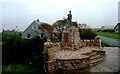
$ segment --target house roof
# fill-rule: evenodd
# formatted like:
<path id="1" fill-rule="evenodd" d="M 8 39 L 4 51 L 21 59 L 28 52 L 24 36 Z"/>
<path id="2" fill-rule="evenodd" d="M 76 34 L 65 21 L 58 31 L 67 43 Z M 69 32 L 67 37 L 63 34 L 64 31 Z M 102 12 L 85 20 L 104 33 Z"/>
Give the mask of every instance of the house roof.
<path id="1" fill-rule="evenodd" d="M 43 23 L 42 21 L 41 23 L 38 19 L 37 21 L 35 20 L 34 22 L 39 25 Z"/>
<path id="2" fill-rule="evenodd" d="M 120 23 L 116 23 L 118 24 L 114 27 L 114 29 L 118 26 L 120 26 Z"/>
<path id="3" fill-rule="evenodd" d="M 35 23 L 39 26 L 43 26 L 41 25 L 45 22 L 40 22 L 38 18 L 37 20 L 34 20 L 23 32 L 23 33 L 34 23 Z M 49 34 L 46 29 L 45 29 L 42 28 L 37 31 L 39 32 L 40 31 L 44 32 L 46 36 L 49 36 Z"/>
<path id="4" fill-rule="evenodd" d="M 23 33 L 34 23 L 38 24 L 36 25 L 40 25 L 44 22 L 40 22 L 39 20 L 34 20 L 23 32 Z"/>

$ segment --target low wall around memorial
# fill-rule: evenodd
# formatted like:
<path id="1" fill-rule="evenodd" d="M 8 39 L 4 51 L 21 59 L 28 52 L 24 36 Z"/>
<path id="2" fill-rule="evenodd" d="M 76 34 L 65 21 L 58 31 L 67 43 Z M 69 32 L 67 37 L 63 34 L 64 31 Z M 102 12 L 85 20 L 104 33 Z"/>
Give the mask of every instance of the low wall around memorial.
<path id="1" fill-rule="evenodd" d="M 81 42 L 83 47 L 101 47 L 101 40 L 99 39 L 95 39 L 91 40 L 80 40 L 80 42 Z"/>
<path id="2" fill-rule="evenodd" d="M 85 69 L 90 67 L 90 58 L 86 58 L 82 59 L 68 59 L 64 60 L 60 59 L 56 59 L 56 63 L 55 70 L 67 70 L 65 71 L 70 70 L 76 70 Z"/>
<path id="3" fill-rule="evenodd" d="M 54 71 L 61 71 L 62 69 L 62 71 L 77 70 L 82 70 L 87 69 L 100 63 L 103 61 L 104 61 L 105 57 L 105 51 L 99 50 L 101 51 L 96 50 L 94 51 L 93 51 L 89 53 L 84 54 L 82 55 L 88 56 L 88 57 L 76 59 L 72 58 L 74 59 L 58 59 L 56 58 L 52 59 L 49 61 L 48 62 L 48 70 L 49 72 Z M 53 57 L 51 54 L 52 58 L 53 58 L 54 54 L 53 53 Z"/>

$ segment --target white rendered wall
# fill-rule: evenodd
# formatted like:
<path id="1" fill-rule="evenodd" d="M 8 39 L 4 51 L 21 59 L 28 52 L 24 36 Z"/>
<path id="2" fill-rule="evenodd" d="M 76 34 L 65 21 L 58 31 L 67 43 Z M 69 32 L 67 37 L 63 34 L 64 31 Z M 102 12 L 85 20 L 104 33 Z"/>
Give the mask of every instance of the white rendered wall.
<path id="1" fill-rule="evenodd" d="M 120 24 L 120 0 L 118 3 L 118 21 Z"/>

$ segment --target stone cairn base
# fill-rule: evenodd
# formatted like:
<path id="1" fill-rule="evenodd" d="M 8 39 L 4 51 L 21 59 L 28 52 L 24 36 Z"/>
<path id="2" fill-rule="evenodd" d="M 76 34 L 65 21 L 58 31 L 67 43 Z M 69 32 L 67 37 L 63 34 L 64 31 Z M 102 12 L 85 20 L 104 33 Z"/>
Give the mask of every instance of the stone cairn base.
<path id="1" fill-rule="evenodd" d="M 101 39 L 97 36 L 98 37 L 94 37 L 96 38 L 92 40 L 81 40 L 79 36 L 79 29 L 73 26 L 72 27 L 68 27 L 70 28 L 64 30 L 62 34 L 62 42 L 58 43 L 54 43 L 49 40 L 44 44 L 45 46 L 44 45 L 45 49 L 44 47 L 44 53 L 48 54 L 48 57 L 46 63 L 47 63 L 47 67 L 49 72 L 59 70 L 57 71 L 62 70 L 66 70 L 64 71 L 71 70 L 80 70 L 84 69 L 89 68 L 102 62 L 103 60 L 104 62 L 105 56 L 105 51 L 102 49 L 101 44 Z"/>
<path id="2" fill-rule="evenodd" d="M 76 59 L 78 58 L 67 58 L 69 59 L 65 58 L 57 58 L 52 61 L 49 61 L 48 64 L 48 71 L 50 72 L 55 71 L 59 71 L 64 70 L 62 71 L 66 70 L 64 71 L 77 70 L 81 70 L 89 68 L 98 64 L 102 62 L 103 60 L 104 62 L 105 56 L 105 51 L 104 51 L 100 49 L 101 50 L 95 50 L 88 52 L 87 52 L 80 54 L 84 56 L 83 57 Z"/>

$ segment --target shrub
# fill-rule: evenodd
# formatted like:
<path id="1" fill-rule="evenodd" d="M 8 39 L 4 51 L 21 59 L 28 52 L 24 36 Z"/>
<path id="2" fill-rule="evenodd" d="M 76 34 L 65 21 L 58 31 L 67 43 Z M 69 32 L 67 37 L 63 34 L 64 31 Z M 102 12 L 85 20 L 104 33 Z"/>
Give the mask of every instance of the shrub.
<path id="1" fill-rule="evenodd" d="M 2 53 L 3 61 L 2 59 L 3 63 L 6 63 L 11 62 L 12 63 L 14 59 L 14 63 L 16 60 L 15 61 L 15 57 L 16 59 L 20 57 L 19 55 L 19 57 L 17 56 L 19 52 L 22 48 L 22 43 L 23 45 L 22 40 L 18 33 L 12 33 L 10 34 L 6 33 L 2 33 Z"/>
<path id="2" fill-rule="evenodd" d="M 115 31 L 113 30 L 115 29 L 104 29 L 103 32 L 110 32 L 110 33 Z"/>
<path id="3" fill-rule="evenodd" d="M 5 65 L 9 64 L 20 63 L 24 64 L 29 65 L 34 68 L 41 70 L 43 70 L 44 67 L 42 66 L 44 66 L 43 61 L 44 63 L 43 54 L 43 49 L 44 45 L 43 47 L 44 40 L 42 40 L 38 37 L 36 37 L 32 39 L 27 39 L 29 40 L 25 39 L 22 39 L 19 34 L 15 33 L 10 34 L 4 33 L 2 35 L 3 44 L 2 49 L 2 59 L 3 63 L 2 63 L 3 65 L 7 64 Z"/>
<path id="4" fill-rule="evenodd" d="M 62 32 L 58 33 L 56 38 L 52 39 L 52 41 L 56 43 L 57 42 L 61 42 L 62 34 Z"/>
<path id="5" fill-rule="evenodd" d="M 81 39 L 94 39 L 97 35 L 94 31 L 93 32 L 91 28 L 87 28 L 85 29 L 80 29 L 79 32 L 80 30 L 80 35 Z"/>

